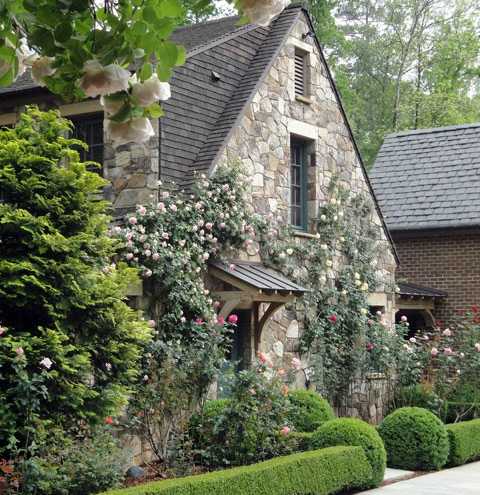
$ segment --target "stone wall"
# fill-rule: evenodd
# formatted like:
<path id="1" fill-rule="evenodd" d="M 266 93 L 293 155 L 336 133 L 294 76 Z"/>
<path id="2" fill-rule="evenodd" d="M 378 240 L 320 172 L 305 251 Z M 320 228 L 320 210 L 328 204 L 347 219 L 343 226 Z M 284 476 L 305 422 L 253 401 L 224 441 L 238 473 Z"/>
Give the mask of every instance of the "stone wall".
<path id="1" fill-rule="evenodd" d="M 312 40 L 308 44 L 303 41 L 302 35 L 311 29 L 303 16 L 296 24 L 265 78 L 261 83 L 237 126 L 233 129 L 225 147 L 219 157 L 217 163 L 226 164 L 240 160 L 252 177 L 250 193 L 252 205 L 257 213 L 272 217 L 280 224 L 289 223 L 290 179 L 290 136 L 299 136 L 309 140 L 316 156 L 315 165 L 308 168 L 308 208 L 309 218 L 315 217 L 319 206 L 327 200 L 329 182 L 338 175 L 342 184 L 354 193 L 371 194 L 348 129 L 318 49 Z M 264 330 L 261 346 L 262 350 L 270 355 L 275 364 L 286 365 L 294 355 L 302 329 L 301 315 L 297 315 L 293 310 L 278 311 Z M 377 226 L 379 250 L 382 254 L 377 264 L 379 280 L 385 281 L 377 291 L 382 292 L 393 285 L 396 263 L 379 217 L 375 212 L 372 216 L 372 222 Z M 294 76 L 294 56 L 296 47 L 309 52 L 311 90 L 309 99 L 295 97 Z M 393 295 L 388 294 L 388 310 L 393 314 Z M 308 233 L 302 235 L 302 241 L 308 242 Z"/>

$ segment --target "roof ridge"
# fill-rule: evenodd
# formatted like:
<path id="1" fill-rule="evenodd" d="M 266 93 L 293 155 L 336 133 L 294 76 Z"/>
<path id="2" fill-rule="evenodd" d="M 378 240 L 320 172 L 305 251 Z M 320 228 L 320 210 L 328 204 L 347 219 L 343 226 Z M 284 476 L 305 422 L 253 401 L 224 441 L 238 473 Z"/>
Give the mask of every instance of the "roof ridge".
<path id="1" fill-rule="evenodd" d="M 187 52 L 187 58 L 191 57 L 210 49 L 216 46 L 239 36 L 255 29 L 259 29 L 262 27 L 252 24 L 248 24 L 243 26 L 240 26 L 233 31 L 225 33 L 217 38 L 214 38 L 202 44 L 196 46 Z"/>
<path id="2" fill-rule="evenodd" d="M 460 130 L 461 129 L 473 128 L 480 127 L 480 122 L 473 123 L 469 123 L 461 124 L 439 127 L 428 128 L 408 130 L 387 134 L 384 138 L 398 137 L 411 135 L 422 134 L 432 134 L 440 132 Z"/>
<path id="3" fill-rule="evenodd" d="M 197 23 L 187 24 L 183 26 L 176 27 L 174 31 L 177 32 L 182 30 L 186 30 L 194 28 L 199 26 L 203 26 L 208 24 L 212 24 L 225 21 L 225 20 L 230 19 L 238 18 L 240 21 L 240 16 L 238 15 L 231 15 L 233 16 L 229 16 L 221 17 Z"/>

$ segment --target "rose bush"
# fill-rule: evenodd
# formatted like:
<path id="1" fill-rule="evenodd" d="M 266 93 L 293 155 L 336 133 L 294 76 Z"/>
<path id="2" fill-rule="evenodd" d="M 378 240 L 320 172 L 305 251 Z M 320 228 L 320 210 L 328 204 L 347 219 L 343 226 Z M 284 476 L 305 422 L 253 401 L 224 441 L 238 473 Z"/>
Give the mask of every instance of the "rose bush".
<path id="1" fill-rule="evenodd" d="M 131 425 L 147 438 L 158 458 L 167 463 L 171 439 L 186 429 L 189 419 L 223 365 L 230 340 L 230 334 L 238 319 L 232 314 L 226 320 L 217 316 L 220 302 L 214 301 L 206 284 L 206 273 L 209 261 L 213 258 L 220 259 L 250 243 L 263 228 L 263 220 L 252 213 L 245 200 L 245 181 L 241 170 L 234 165 L 218 169 L 212 177 L 198 176 L 192 194 L 170 191 L 162 184 L 163 191 L 159 200 L 149 205 L 138 205 L 136 213 L 127 216 L 124 225 L 114 229 L 124 246 L 123 258 L 142 273 L 144 280 L 144 292 L 150 302 L 149 312 L 155 336 L 144 357 L 142 374 L 131 403 Z"/>

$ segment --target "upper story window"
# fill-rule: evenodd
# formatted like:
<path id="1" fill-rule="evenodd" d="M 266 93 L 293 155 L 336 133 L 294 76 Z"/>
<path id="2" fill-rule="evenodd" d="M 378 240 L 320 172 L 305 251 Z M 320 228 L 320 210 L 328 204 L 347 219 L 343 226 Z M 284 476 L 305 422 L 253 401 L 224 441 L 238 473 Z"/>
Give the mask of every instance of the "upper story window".
<path id="1" fill-rule="evenodd" d="M 75 117 L 71 118 L 74 125 L 73 134 L 74 138 L 84 141 L 88 146 L 88 150 L 80 149 L 78 150 L 82 161 L 94 161 L 103 164 L 103 152 L 104 148 L 103 129 L 103 114 L 95 114 L 82 117 Z"/>
<path id="2" fill-rule="evenodd" d="M 310 98 L 310 85 L 309 62 L 309 53 L 299 48 L 295 48 L 295 96 L 301 98 Z"/>
<path id="3" fill-rule="evenodd" d="M 308 221 L 307 214 L 307 185 L 308 177 L 307 172 L 308 146 L 307 142 L 291 138 L 291 161 L 290 174 L 291 216 L 291 224 L 298 229 L 306 230 Z"/>

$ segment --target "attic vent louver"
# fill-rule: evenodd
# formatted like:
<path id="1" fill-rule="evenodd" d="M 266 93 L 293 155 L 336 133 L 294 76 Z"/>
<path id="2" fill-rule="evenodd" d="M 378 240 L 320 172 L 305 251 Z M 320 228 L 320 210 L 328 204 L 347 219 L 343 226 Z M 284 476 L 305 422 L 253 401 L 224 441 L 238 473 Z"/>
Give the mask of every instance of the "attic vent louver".
<path id="1" fill-rule="evenodd" d="M 308 80 L 307 67 L 308 53 L 305 52 L 299 49 L 295 49 L 295 95 L 298 96 L 304 97 L 308 96 Z"/>
<path id="2" fill-rule="evenodd" d="M 221 76 L 216 72 L 215 71 L 211 71 L 211 79 L 213 82 L 217 82 L 221 80 Z"/>

